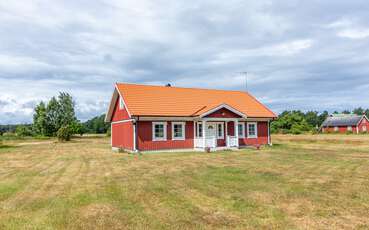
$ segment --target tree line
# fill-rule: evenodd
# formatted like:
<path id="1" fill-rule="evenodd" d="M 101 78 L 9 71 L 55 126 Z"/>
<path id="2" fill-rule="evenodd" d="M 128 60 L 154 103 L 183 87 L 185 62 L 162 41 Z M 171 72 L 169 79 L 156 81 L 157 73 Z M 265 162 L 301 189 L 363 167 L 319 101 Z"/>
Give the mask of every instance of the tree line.
<path id="1" fill-rule="evenodd" d="M 57 137 L 63 140 L 69 140 L 71 136 L 75 134 L 82 135 L 85 133 L 94 134 L 101 134 L 105 133 L 110 134 L 110 123 L 104 122 L 105 114 L 95 117 L 85 122 L 81 122 L 76 118 L 75 109 L 74 110 L 75 105 L 72 96 L 67 93 L 61 92 L 58 97 L 53 97 L 47 102 L 41 102 L 34 108 L 33 122 L 32 124 L 20 125 L 0 125 L 0 136 L 6 133 L 14 133 L 18 136 L 54 137 Z M 271 123 L 271 133 L 294 134 L 299 134 L 307 132 L 317 132 L 320 126 L 329 115 L 327 111 L 322 112 L 312 111 L 305 112 L 298 110 L 291 111 L 285 111 L 280 114 L 276 120 Z M 334 113 L 353 114 L 361 115 L 366 114 L 369 118 L 369 109 L 364 109 L 360 107 L 353 110 L 354 111 L 346 110 L 339 112 L 335 111 Z"/>
<path id="2" fill-rule="evenodd" d="M 11 125 L 0 125 L 0 136 L 6 134 L 10 136 L 14 134 L 19 137 L 33 136 L 34 137 L 57 137 L 61 140 L 69 140 L 73 134 L 82 135 L 86 133 L 96 134 L 109 133 L 110 131 L 110 124 L 104 122 L 105 114 L 93 118 L 85 122 L 81 122 L 76 118 L 75 109 L 75 104 L 71 95 L 67 93 L 61 92 L 58 97 L 53 97 L 47 102 L 42 101 L 34 107 L 33 124 Z"/>
<path id="3" fill-rule="evenodd" d="M 271 133 L 292 134 L 299 134 L 309 132 L 313 133 L 317 132 L 324 121 L 330 114 L 326 111 L 320 113 L 316 111 L 303 112 L 299 110 L 295 110 L 291 111 L 285 111 L 280 114 L 276 120 L 271 123 Z M 339 114 L 341 113 L 346 114 L 350 114 L 363 115 L 364 114 L 369 117 L 369 109 L 364 109 L 360 107 L 351 111 L 349 110 L 345 110 L 341 112 L 336 111 L 332 114 Z"/>

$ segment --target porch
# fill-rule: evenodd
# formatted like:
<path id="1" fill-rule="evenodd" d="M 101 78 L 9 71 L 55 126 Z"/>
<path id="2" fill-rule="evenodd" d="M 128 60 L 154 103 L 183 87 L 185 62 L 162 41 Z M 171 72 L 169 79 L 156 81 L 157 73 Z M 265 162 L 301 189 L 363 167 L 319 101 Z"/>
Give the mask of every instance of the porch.
<path id="1" fill-rule="evenodd" d="M 227 118 L 223 119 L 215 118 L 207 118 L 194 122 L 194 149 L 200 149 L 209 148 L 213 150 L 216 149 L 220 149 L 239 148 L 239 119 L 231 119 Z M 242 130 L 243 133 L 246 130 Z"/>

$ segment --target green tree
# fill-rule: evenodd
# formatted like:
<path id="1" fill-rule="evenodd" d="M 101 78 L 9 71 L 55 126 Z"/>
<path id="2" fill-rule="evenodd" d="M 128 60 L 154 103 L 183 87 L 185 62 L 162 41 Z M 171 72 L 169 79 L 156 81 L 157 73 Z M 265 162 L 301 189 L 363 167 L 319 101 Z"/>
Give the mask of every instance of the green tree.
<path id="1" fill-rule="evenodd" d="M 72 131 L 70 126 L 69 125 L 65 125 L 61 127 L 57 132 L 57 136 L 59 141 L 70 141 L 72 135 Z"/>
<path id="2" fill-rule="evenodd" d="M 105 114 L 98 116 L 91 119 L 87 121 L 83 124 L 87 133 L 106 133 L 109 128 L 110 128 L 110 124 L 105 122 L 104 120 L 105 118 Z"/>
<path id="3" fill-rule="evenodd" d="M 305 119 L 306 121 L 310 126 L 315 128 L 315 127 L 319 126 L 319 119 L 318 112 L 314 111 L 310 111 L 305 114 Z"/>
<path id="4" fill-rule="evenodd" d="M 46 131 L 46 107 L 44 102 L 40 102 L 35 108 L 35 112 L 33 116 L 33 129 L 35 134 L 38 135 L 43 135 L 43 136 L 47 134 Z"/>
<path id="5" fill-rule="evenodd" d="M 350 114 L 352 113 L 348 110 L 345 110 L 341 113 L 344 114 Z"/>
<path id="6" fill-rule="evenodd" d="M 320 127 L 322 124 L 326 119 L 329 115 L 328 111 L 325 111 L 319 115 L 318 118 L 318 126 Z"/>
<path id="7" fill-rule="evenodd" d="M 85 129 L 85 128 L 82 123 L 78 122 L 80 121 L 76 121 L 71 124 L 71 129 L 73 134 L 79 134 L 81 136 L 86 132 Z"/>
<path id="8" fill-rule="evenodd" d="M 284 111 L 278 118 L 277 120 L 272 123 L 271 131 L 275 133 L 275 132 L 288 133 L 298 134 L 312 130 L 312 126 L 308 124 L 306 120 L 305 119 L 304 114 L 300 111 Z"/>
<path id="9" fill-rule="evenodd" d="M 61 92 L 58 97 L 52 97 L 46 106 L 42 101 L 35 109 L 33 127 L 35 131 L 38 135 L 52 136 L 56 136 L 58 131 L 62 127 L 67 126 L 71 129 L 73 124 L 77 129 L 79 125 L 74 125 L 74 124 L 78 122 L 75 115 L 74 104 L 72 97 L 67 93 Z M 79 133 L 83 131 L 78 130 Z"/>
<path id="10" fill-rule="evenodd" d="M 63 126 L 70 125 L 77 121 L 75 114 L 74 107 L 74 103 L 72 97 L 67 93 L 61 92 L 58 97 L 57 116 L 57 128 L 59 128 Z"/>
<path id="11" fill-rule="evenodd" d="M 363 115 L 365 112 L 366 111 L 362 108 L 360 107 L 353 110 L 353 112 L 354 114 L 359 115 Z"/>
<path id="12" fill-rule="evenodd" d="M 54 97 L 52 97 L 50 101 L 48 103 L 46 109 L 46 115 L 45 130 L 45 134 L 48 136 L 54 136 L 57 134 L 56 133 L 60 127 L 59 124 L 59 114 L 60 110 L 59 108 L 60 106 L 58 100 Z"/>
<path id="13" fill-rule="evenodd" d="M 15 132 L 17 136 L 24 137 L 28 136 L 32 136 L 33 135 L 32 131 L 31 126 L 27 125 L 18 125 Z"/>

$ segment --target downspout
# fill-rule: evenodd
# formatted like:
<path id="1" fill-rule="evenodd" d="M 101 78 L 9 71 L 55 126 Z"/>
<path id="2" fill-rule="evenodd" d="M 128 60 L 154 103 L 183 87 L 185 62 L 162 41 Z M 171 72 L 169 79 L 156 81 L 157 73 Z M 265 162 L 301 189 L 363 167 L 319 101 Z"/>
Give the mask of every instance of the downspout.
<path id="1" fill-rule="evenodd" d="M 136 118 L 133 128 L 134 128 L 134 144 L 133 148 L 135 149 L 132 149 L 136 152 L 138 152 L 137 144 L 138 145 L 137 139 L 138 135 L 136 134 L 138 134 L 137 129 L 138 131 L 138 126 L 139 116 L 137 116 L 137 120 Z"/>

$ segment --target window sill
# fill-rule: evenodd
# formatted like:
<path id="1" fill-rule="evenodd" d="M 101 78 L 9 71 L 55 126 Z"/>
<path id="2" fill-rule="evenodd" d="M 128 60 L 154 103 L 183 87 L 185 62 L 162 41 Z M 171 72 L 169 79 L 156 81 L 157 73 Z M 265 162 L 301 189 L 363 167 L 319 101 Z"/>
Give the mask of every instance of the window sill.
<path id="1" fill-rule="evenodd" d="M 167 139 L 154 139 L 151 141 L 167 141 Z"/>
<path id="2" fill-rule="evenodd" d="M 184 138 L 172 138 L 173 141 L 184 141 L 186 139 Z"/>

